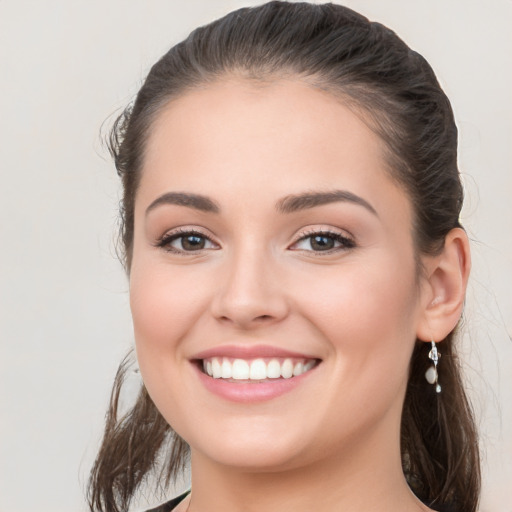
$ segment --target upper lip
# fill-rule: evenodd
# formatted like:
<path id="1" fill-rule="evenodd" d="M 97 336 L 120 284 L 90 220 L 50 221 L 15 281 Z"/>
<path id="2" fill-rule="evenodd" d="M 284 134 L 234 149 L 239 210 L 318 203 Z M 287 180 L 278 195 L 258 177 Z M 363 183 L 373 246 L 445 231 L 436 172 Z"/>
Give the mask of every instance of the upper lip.
<path id="1" fill-rule="evenodd" d="M 267 345 L 222 345 L 202 351 L 194 355 L 191 359 L 207 359 L 215 357 L 228 357 L 238 359 L 277 358 L 290 358 L 319 359 L 317 357 L 307 354 L 286 350 L 278 347 Z"/>

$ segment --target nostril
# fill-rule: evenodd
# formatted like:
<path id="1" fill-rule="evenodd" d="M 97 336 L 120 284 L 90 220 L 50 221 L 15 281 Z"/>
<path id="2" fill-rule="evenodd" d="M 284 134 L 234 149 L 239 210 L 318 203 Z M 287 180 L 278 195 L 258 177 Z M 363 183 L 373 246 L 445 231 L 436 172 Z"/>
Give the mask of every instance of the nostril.
<path id="1" fill-rule="evenodd" d="M 256 322 L 260 322 L 272 320 L 274 318 L 272 315 L 268 315 L 264 315 L 256 316 L 252 321 Z M 231 322 L 232 320 L 230 317 L 226 316 L 222 316 L 218 319 L 224 322 Z"/>

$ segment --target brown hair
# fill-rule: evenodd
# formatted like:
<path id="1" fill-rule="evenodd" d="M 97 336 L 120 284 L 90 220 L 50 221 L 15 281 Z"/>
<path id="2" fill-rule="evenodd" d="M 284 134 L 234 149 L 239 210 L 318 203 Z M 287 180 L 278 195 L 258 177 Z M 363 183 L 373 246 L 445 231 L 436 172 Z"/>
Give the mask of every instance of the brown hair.
<path id="1" fill-rule="evenodd" d="M 172 48 L 153 66 L 134 103 L 118 119 L 112 131 L 110 144 L 124 192 L 121 210 L 121 235 L 125 268 L 129 271 L 132 252 L 135 196 L 138 187 L 146 143 L 154 119 L 168 101 L 193 88 L 229 75 L 242 76 L 252 80 L 270 80 L 285 76 L 293 76 L 330 91 L 356 110 L 386 144 L 390 174 L 407 191 L 414 209 L 414 232 L 417 255 L 432 254 L 442 249 L 447 232 L 458 226 L 463 196 L 457 164 L 457 132 L 451 107 L 431 68 L 422 56 L 412 50 L 391 30 L 339 5 L 271 2 L 258 7 L 240 9 L 191 33 L 187 39 Z M 412 355 L 408 385 L 402 415 L 401 444 L 403 471 L 411 488 L 427 506 L 440 510 L 448 506 L 467 512 L 475 512 L 478 503 L 480 476 L 477 436 L 471 409 L 464 391 L 452 332 L 442 343 L 442 357 L 439 378 L 443 391 L 438 395 L 423 377 L 428 365 L 429 345 L 418 341 Z M 154 469 L 167 482 L 182 468 L 187 456 L 188 446 L 172 430 L 159 413 L 143 387 L 136 403 L 128 414 L 118 418 L 118 398 L 127 364 L 124 360 L 116 377 L 102 446 L 92 471 L 89 484 L 89 503 L 92 511 L 115 512 L 126 510 L 135 491 Z"/>

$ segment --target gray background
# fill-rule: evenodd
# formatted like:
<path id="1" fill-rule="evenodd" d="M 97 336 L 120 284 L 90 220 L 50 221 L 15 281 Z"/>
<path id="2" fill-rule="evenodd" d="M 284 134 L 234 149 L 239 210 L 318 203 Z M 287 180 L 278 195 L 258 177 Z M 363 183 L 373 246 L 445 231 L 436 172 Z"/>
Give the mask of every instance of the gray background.
<path id="1" fill-rule="evenodd" d="M 111 382 L 120 359 L 132 343 L 126 279 L 115 257 L 113 243 L 119 190 L 115 172 L 98 134 L 102 123 L 131 99 L 154 60 L 192 29 L 234 8 L 256 2 L 228 0 L 0 0 L 0 393 L 0 512 L 67 512 L 84 510 L 83 487 L 98 444 Z M 463 219 L 473 241 L 474 268 L 468 294 L 462 351 L 468 381 L 482 434 L 484 482 L 481 512 L 512 512 L 512 200 L 512 69 L 510 61 L 512 9 L 511 0 L 346 0 L 346 5 L 388 25 L 431 62 L 453 104 L 461 134 L 460 160 L 467 196 Z"/>

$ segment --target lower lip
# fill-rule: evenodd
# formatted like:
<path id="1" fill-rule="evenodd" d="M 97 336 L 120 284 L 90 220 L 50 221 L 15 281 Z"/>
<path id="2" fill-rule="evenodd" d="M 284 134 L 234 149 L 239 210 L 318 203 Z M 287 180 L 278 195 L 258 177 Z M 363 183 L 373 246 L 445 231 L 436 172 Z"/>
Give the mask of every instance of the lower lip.
<path id="1" fill-rule="evenodd" d="M 281 379 L 248 382 L 244 381 L 239 382 L 213 378 L 202 372 L 197 365 L 194 365 L 200 380 L 207 390 L 227 400 L 238 402 L 247 403 L 267 401 L 285 394 L 293 390 L 307 379 L 310 374 L 314 371 L 316 367 L 298 376 L 286 379 L 280 378 Z"/>

